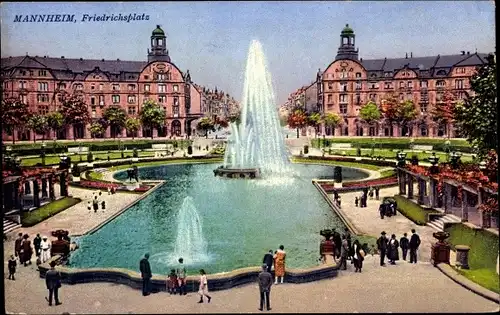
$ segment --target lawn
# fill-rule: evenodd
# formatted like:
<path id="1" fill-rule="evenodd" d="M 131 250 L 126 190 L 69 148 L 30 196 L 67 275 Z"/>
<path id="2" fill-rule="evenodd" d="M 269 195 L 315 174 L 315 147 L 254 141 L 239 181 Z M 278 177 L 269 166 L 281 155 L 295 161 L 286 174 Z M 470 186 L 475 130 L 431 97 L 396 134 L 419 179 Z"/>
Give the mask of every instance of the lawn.
<path id="1" fill-rule="evenodd" d="M 357 168 L 372 170 L 378 170 L 384 168 L 384 167 L 366 164 L 351 162 L 342 161 L 322 160 L 312 160 L 304 158 L 292 158 L 291 162 L 296 163 L 314 164 L 325 165 L 330 165 L 341 166 Z"/>
<path id="2" fill-rule="evenodd" d="M 386 178 L 391 177 L 396 175 L 396 173 L 395 169 L 392 169 L 390 170 L 381 171 L 380 174 L 380 178 Z"/>
<path id="3" fill-rule="evenodd" d="M 453 247 L 457 245 L 467 245 L 471 247 L 469 254 L 469 270 L 457 270 L 470 280 L 494 292 L 500 293 L 499 277 L 496 271 L 496 266 L 499 249 L 499 237 L 485 230 L 475 230 L 463 224 L 455 224 L 445 229 L 451 235 L 447 240 Z"/>
<path id="4" fill-rule="evenodd" d="M 374 140 L 378 143 L 397 144 L 410 144 L 411 138 L 409 137 L 378 137 L 344 138 L 340 138 L 336 137 L 334 138 L 324 139 L 329 143 L 351 143 L 354 145 L 356 144 L 367 143 L 371 144 Z M 438 138 L 422 138 L 414 138 L 414 145 L 442 145 L 448 139 Z M 450 143 L 451 146 L 461 146 L 470 147 L 469 143 L 465 140 L 459 139 L 449 139 Z M 323 139 L 318 138 L 312 140 L 313 145 L 317 147 L 323 144 Z"/>
<path id="5" fill-rule="evenodd" d="M 21 166 L 33 166 L 38 163 L 42 163 L 41 157 L 32 157 L 30 158 L 22 158 Z M 55 165 L 59 164 L 60 160 L 58 155 L 53 155 L 45 157 L 46 165 Z M 87 154 L 83 154 L 79 155 L 70 155 L 72 162 L 80 162 L 80 156 L 82 162 L 87 162 Z M 97 153 L 92 153 L 94 161 L 96 161 L 96 158 L 100 160 L 107 160 L 108 155 L 107 152 L 99 152 L 101 153 L 95 152 Z M 121 159 L 121 152 L 110 152 L 109 156 L 111 160 L 117 159 Z M 155 153 L 150 151 L 143 152 L 138 152 L 139 157 L 153 157 Z M 130 151 L 124 151 L 124 157 L 132 157 L 133 152 L 129 150 Z"/>
<path id="6" fill-rule="evenodd" d="M 397 208 L 400 212 L 402 214 L 409 219 L 415 223 L 419 225 L 424 225 L 429 222 L 427 214 L 434 213 L 439 213 L 438 211 L 432 210 L 427 210 L 402 196 L 396 195 L 393 197 L 397 203 Z"/>
<path id="7" fill-rule="evenodd" d="M 396 159 L 396 155 L 399 150 L 394 149 L 374 149 L 373 154 L 375 157 L 379 156 L 383 157 L 387 159 Z M 326 152 L 332 155 L 353 156 L 357 156 L 357 149 L 332 149 Z M 410 150 L 404 150 L 407 154 L 407 158 L 411 158 L 414 154 L 418 157 L 419 161 L 423 161 L 428 162 L 428 158 L 431 156 L 432 152 L 413 152 Z M 447 154 L 443 152 L 435 152 L 437 157 L 439 157 L 441 162 L 447 161 Z M 361 149 L 361 156 L 372 156 L 372 149 Z M 461 160 L 465 162 L 472 161 L 472 155 L 462 155 Z"/>
<path id="8" fill-rule="evenodd" d="M 29 227 L 41 222 L 50 217 L 60 212 L 65 210 L 70 207 L 81 202 L 81 199 L 68 197 L 54 201 L 39 208 L 33 211 L 29 212 L 23 212 L 21 221 L 23 227 Z"/>

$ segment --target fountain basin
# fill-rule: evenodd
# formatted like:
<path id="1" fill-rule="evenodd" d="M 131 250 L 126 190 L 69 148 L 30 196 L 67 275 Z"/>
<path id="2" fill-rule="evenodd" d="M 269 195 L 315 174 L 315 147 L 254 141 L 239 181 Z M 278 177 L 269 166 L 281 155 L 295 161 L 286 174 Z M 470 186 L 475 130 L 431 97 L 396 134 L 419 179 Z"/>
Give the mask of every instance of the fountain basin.
<path id="1" fill-rule="evenodd" d="M 213 171 L 215 176 L 223 177 L 228 178 L 251 179 L 261 178 L 261 173 L 259 168 L 229 168 L 219 167 Z"/>

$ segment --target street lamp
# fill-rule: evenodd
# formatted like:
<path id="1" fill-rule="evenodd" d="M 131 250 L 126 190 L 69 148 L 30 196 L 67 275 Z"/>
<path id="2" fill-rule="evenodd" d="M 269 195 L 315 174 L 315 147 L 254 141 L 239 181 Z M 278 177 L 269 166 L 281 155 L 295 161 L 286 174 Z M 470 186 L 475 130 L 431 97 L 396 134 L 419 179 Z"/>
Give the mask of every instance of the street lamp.
<path id="1" fill-rule="evenodd" d="M 454 169 L 458 168 L 458 164 L 460 160 L 461 154 L 462 153 L 454 151 L 450 153 L 450 157 L 451 161 L 450 160 L 451 166 Z"/>
<path id="2" fill-rule="evenodd" d="M 45 150 L 46 146 L 45 142 L 42 142 L 41 147 L 41 153 L 42 165 L 44 166 L 46 165 L 45 156 Z"/>
<path id="3" fill-rule="evenodd" d="M 400 167 L 404 167 L 406 163 L 406 153 L 402 151 L 399 151 L 396 156 L 398 162 L 397 166 Z"/>

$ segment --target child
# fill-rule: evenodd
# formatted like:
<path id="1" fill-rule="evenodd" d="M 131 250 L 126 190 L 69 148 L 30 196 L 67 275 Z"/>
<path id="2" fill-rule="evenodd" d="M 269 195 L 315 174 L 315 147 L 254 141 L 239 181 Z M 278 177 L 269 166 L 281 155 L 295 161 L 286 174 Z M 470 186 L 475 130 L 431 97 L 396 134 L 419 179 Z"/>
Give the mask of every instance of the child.
<path id="1" fill-rule="evenodd" d="M 101 206 L 102 210 L 105 210 L 106 206 L 105 207 L 105 203 L 104 199 L 101 203 Z"/>
<path id="2" fill-rule="evenodd" d="M 8 262 L 8 266 L 9 274 L 8 279 L 15 280 L 15 275 L 17 263 L 15 258 L 14 255 L 11 255 L 10 259 Z"/>
<path id="3" fill-rule="evenodd" d="M 167 292 L 171 293 L 170 294 L 170 295 L 174 294 L 174 295 L 176 294 L 177 282 L 177 277 L 175 269 L 171 269 L 171 271 L 169 275 L 168 274 L 167 285 Z"/>
<path id="4" fill-rule="evenodd" d="M 88 211 L 91 211 L 91 203 L 89 200 L 88 203 L 87 207 Z"/>
<path id="5" fill-rule="evenodd" d="M 355 207 L 358 207 L 359 199 L 356 195 L 355 200 Z"/>

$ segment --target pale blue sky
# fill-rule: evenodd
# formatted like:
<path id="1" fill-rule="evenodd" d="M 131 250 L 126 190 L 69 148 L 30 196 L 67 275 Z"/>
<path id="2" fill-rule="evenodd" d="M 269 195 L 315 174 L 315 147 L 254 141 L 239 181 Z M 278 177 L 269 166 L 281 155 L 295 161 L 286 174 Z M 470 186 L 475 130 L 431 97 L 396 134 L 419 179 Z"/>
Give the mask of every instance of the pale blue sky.
<path id="1" fill-rule="evenodd" d="M 345 24 L 349 22 L 356 34 L 356 44 L 362 58 L 404 57 L 406 52 L 412 52 L 416 56 L 458 53 L 462 50 L 488 53 L 495 50 L 495 35 L 494 6 L 492 1 L 438 1 L 370 2 L 364 1 L 314 2 L 165 2 L 121 3 L 117 2 L 85 3 L 1 3 L 1 57 L 29 54 L 71 58 L 138 60 L 146 60 L 146 51 L 150 43 L 149 38 L 157 23 L 167 32 L 167 45 L 173 62 L 184 71 L 189 68 L 193 80 L 199 84 L 221 88 L 240 100 L 243 86 L 243 76 L 247 51 L 252 38 L 260 40 L 265 51 L 279 103 L 284 102 L 291 91 L 314 80 L 318 68 L 324 69 L 335 57 L 339 43 L 339 34 Z M 76 14 L 77 23 L 14 23 L 14 16 L 20 14 L 54 14 L 59 13 Z M 149 15 L 149 21 L 113 22 L 79 22 L 84 13 L 91 14 L 145 13 Z"/>

